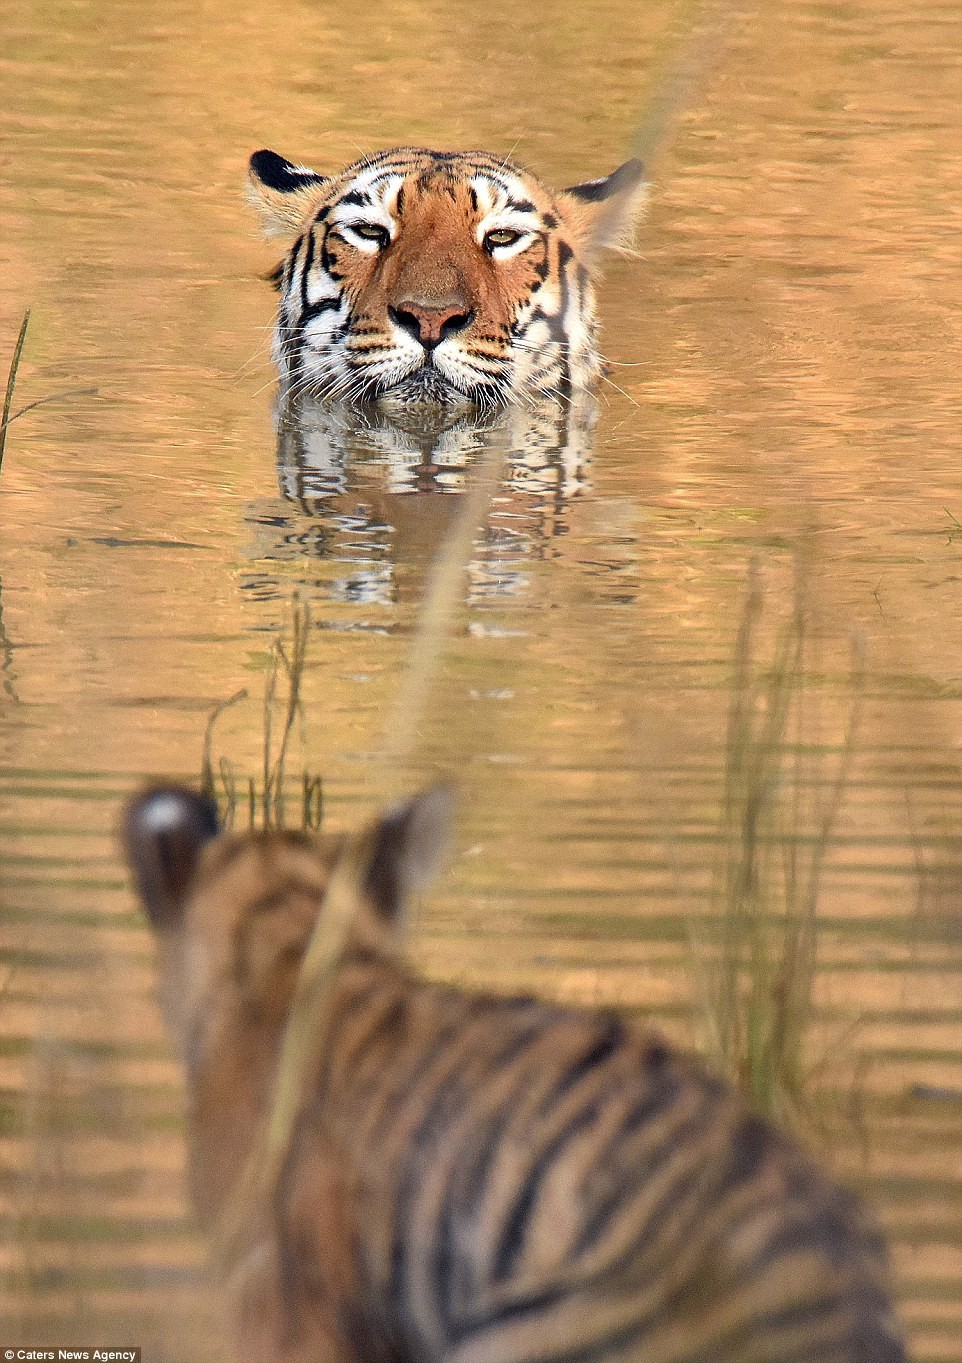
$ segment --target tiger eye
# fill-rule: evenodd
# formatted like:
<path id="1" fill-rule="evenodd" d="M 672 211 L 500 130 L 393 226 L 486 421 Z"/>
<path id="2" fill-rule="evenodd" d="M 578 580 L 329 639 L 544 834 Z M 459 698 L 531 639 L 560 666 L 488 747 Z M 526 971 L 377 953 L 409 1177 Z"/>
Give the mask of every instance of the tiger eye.
<path id="1" fill-rule="evenodd" d="M 350 231 L 365 240 L 373 241 L 383 248 L 390 241 L 390 236 L 386 228 L 378 224 L 362 222 L 349 224 Z"/>
<path id="2" fill-rule="evenodd" d="M 523 234 L 516 230 L 504 228 L 506 229 L 494 229 L 485 235 L 483 243 L 484 249 L 489 252 L 499 247 L 505 247 L 512 246 L 520 240 Z"/>

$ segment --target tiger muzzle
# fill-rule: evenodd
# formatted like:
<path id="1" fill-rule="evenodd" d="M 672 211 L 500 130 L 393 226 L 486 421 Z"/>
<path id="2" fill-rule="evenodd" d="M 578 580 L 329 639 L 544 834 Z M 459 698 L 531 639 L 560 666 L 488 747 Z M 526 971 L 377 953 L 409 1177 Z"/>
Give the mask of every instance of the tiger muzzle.
<path id="1" fill-rule="evenodd" d="M 391 320 L 415 339 L 429 352 L 449 336 L 465 330 L 474 319 L 475 312 L 461 304 L 438 307 L 426 306 L 412 300 L 405 300 L 397 306 L 389 306 L 388 311 Z"/>

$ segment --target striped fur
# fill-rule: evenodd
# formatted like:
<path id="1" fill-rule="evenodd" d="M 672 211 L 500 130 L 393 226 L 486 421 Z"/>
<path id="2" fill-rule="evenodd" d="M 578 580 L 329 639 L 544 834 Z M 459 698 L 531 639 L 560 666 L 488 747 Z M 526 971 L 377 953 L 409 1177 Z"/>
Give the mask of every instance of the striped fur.
<path id="1" fill-rule="evenodd" d="M 516 163 L 481 152 L 447 153 L 404 147 L 372 155 L 327 178 L 264 150 L 251 157 L 250 190 L 271 231 L 294 239 L 273 277 L 281 295 L 273 352 L 286 391 L 357 402 L 373 400 L 389 408 L 424 404 L 484 407 L 510 400 L 569 395 L 592 386 L 600 371 L 593 278 L 599 247 L 617 242 L 628 229 L 640 203 L 642 167 L 632 160 L 609 176 L 554 193 Z"/>
<path id="2" fill-rule="evenodd" d="M 748 1111 L 731 1089 L 614 1014 L 576 1011 L 529 998 L 498 998 L 424 981 L 399 958 L 393 942 L 404 898 L 430 871 L 439 845 L 438 793 L 429 793 L 377 824 L 368 843 L 367 900 L 331 985 L 322 1051 L 269 1214 L 232 1285 L 239 1354 L 250 1363 L 811 1363 L 897 1363 L 905 1357 L 891 1313 L 883 1247 L 859 1205 L 788 1139 Z M 216 837 L 206 802 L 177 789 L 149 792 L 127 812 L 126 845 L 159 942 L 164 1006 L 187 1065 L 194 1198 L 206 1223 L 217 1222 L 269 1098 L 278 1045 L 306 939 L 320 909 L 336 846 L 285 833 Z"/>

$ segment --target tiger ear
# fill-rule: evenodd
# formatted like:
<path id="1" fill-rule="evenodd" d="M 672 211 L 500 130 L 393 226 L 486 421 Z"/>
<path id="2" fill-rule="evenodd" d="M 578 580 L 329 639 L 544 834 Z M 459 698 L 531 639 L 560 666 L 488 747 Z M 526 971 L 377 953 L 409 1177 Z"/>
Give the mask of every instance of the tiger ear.
<path id="1" fill-rule="evenodd" d="M 216 808 L 210 800 L 178 786 L 156 786 L 148 789 L 128 804 L 122 821 L 121 838 L 138 891 L 152 925 L 161 933 L 175 929 L 180 922 L 187 893 L 193 880 L 202 850 L 220 831 Z"/>
<path id="2" fill-rule="evenodd" d="M 642 161 L 632 158 L 607 176 L 580 183 L 564 190 L 560 196 L 589 248 L 624 248 L 630 245 L 636 224 L 646 199 L 647 188 Z"/>
<path id="3" fill-rule="evenodd" d="M 454 792 L 451 786 L 443 784 L 429 789 L 389 811 L 373 829 L 365 887 L 367 897 L 382 918 L 392 922 L 400 918 L 409 900 L 427 886 L 441 867 L 449 846 L 454 810 Z"/>
<path id="4" fill-rule="evenodd" d="M 299 228 L 311 206 L 328 182 L 326 178 L 303 166 L 296 166 L 271 150 L 260 150 L 252 155 L 249 162 L 248 193 L 251 202 L 259 209 L 268 235 L 288 235 Z"/>

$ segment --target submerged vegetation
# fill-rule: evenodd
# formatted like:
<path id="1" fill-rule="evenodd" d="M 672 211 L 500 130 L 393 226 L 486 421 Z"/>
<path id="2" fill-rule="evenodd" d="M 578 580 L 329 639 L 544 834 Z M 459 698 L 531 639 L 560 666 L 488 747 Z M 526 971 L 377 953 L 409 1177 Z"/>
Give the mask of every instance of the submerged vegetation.
<path id="1" fill-rule="evenodd" d="M 753 574 L 737 637 L 726 740 L 719 857 L 715 872 L 709 921 L 691 930 L 691 960 L 696 979 L 696 1027 L 707 1058 L 734 1079 L 754 1107 L 777 1119 L 797 1120 L 803 1108 L 810 1067 L 822 878 L 850 769 L 859 710 L 861 665 L 857 652 L 853 662 L 851 699 L 841 741 L 832 758 L 813 732 L 804 682 L 809 628 L 803 582 L 796 583 L 793 613 L 780 631 L 769 663 L 757 658 L 764 592 Z"/>

